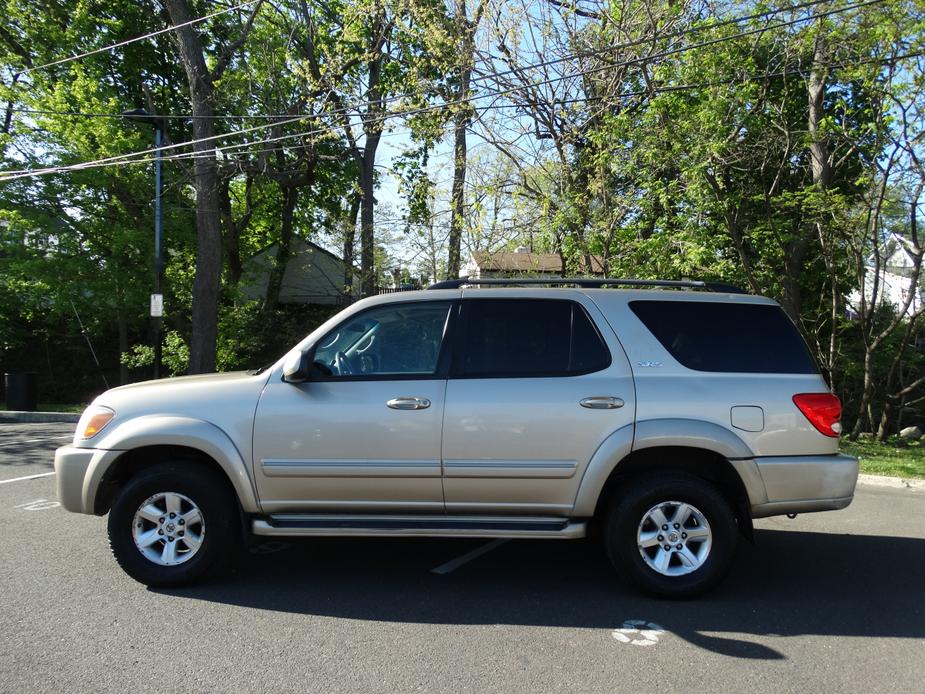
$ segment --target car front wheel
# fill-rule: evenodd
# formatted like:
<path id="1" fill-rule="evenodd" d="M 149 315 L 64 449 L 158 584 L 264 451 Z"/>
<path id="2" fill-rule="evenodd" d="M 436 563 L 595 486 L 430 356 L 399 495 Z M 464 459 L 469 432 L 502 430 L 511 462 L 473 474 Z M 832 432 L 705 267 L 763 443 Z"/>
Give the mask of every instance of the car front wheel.
<path id="1" fill-rule="evenodd" d="M 136 580 L 150 586 L 175 586 L 194 582 L 226 563 L 234 546 L 237 517 L 235 506 L 224 482 L 217 474 L 192 461 L 179 461 L 160 464 L 144 471 L 129 481 L 120 491 L 109 514 L 108 529 L 111 549 L 119 565 Z"/>

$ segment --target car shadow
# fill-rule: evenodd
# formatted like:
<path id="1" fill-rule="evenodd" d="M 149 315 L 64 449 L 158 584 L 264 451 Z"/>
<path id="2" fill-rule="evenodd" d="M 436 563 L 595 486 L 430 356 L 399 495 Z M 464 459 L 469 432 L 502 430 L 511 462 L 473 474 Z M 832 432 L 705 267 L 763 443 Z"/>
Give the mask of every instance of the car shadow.
<path id="1" fill-rule="evenodd" d="M 219 582 L 161 592 L 179 597 L 282 612 L 353 619 L 434 624 L 490 624 L 615 629 L 631 618 L 651 622 L 703 649 L 726 656 L 750 659 L 783 659 L 785 655 L 752 639 L 756 637 L 815 635 L 923 638 L 925 630 L 921 593 L 925 577 L 925 539 L 770 530 L 758 530 L 754 546 L 743 543 L 731 575 L 715 591 L 691 601 L 664 601 L 641 596 L 617 581 L 598 544 L 590 540 L 566 542 L 520 540 L 506 543 L 448 574 L 433 574 L 432 569 L 486 543 L 469 540 L 356 539 L 303 539 L 289 543 L 270 542 L 259 545 L 240 561 L 233 574 Z"/>

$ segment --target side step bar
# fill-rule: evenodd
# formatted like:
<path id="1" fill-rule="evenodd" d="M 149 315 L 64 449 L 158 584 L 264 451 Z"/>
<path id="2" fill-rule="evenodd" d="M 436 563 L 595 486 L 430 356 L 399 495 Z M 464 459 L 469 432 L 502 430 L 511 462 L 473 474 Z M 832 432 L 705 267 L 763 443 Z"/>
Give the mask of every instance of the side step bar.
<path id="1" fill-rule="evenodd" d="M 252 534 L 262 536 L 380 536 L 403 537 L 467 537 L 512 538 L 522 537 L 570 539 L 585 537 L 587 528 L 585 521 L 573 521 L 564 518 L 540 517 L 424 516 L 303 515 L 272 515 L 268 517 L 255 519 L 252 526 Z"/>

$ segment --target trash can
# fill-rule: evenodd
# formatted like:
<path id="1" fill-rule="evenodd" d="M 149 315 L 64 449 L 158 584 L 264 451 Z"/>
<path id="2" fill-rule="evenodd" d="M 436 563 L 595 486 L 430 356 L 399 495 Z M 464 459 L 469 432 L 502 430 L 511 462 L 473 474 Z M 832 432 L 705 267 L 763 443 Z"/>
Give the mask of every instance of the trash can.
<path id="1" fill-rule="evenodd" d="M 37 407 L 37 378 L 35 372 L 23 372 L 21 373 L 5 373 L 4 377 L 6 397 L 6 406 L 8 410 L 23 411 L 35 411 Z"/>

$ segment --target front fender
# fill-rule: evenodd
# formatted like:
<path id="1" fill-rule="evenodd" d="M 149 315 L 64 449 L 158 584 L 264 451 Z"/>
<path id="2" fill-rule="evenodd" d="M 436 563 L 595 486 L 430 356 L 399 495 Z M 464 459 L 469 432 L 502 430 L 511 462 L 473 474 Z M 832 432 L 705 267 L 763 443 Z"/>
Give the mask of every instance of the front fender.
<path id="1" fill-rule="evenodd" d="M 91 461 L 84 479 L 82 494 L 84 509 L 95 509 L 95 498 L 104 475 L 118 457 L 126 451 L 152 446 L 179 446 L 198 450 L 213 459 L 222 469 L 234 487 L 243 510 L 250 513 L 260 512 L 255 490 L 243 457 L 231 439 L 222 429 L 207 421 L 185 417 L 152 415 L 131 419 L 106 432 L 104 438 L 94 446 L 98 449 Z"/>

